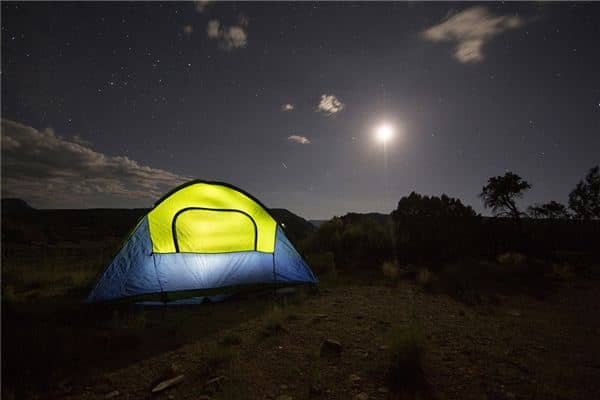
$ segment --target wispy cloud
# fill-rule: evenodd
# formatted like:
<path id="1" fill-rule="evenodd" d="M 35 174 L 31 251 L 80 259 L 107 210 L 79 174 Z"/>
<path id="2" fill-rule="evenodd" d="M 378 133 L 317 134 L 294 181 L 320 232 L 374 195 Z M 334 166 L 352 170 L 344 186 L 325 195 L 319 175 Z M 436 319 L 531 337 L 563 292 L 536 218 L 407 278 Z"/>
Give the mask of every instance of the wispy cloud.
<path id="1" fill-rule="evenodd" d="M 428 40 L 435 42 L 447 41 L 457 43 L 454 52 L 454 56 L 460 63 L 473 63 L 482 61 L 484 58 L 483 51 L 483 46 L 493 37 L 507 30 L 517 28 L 524 24 L 524 20 L 518 16 L 512 15 L 503 15 L 497 16 L 490 13 L 486 7 L 480 6 L 475 6 L 469 8 L 450 17 L 444 21 L 423 31 L 423 36 Z"/>
<path id="2" fill-rule="evenodd" d="M 82 141 L 75 139 L 66 139 L 57 135 L 50 129 L 41 131 L 13 121 L 2 119 L 2 197 L 20 197 L 38 206 L 47 207 L 100 207 L 118 200 L 127 200 L 127 204 L 148 205 L 166 191 L 186 181 L 187 178 L 167 171 L 142 165 L 125 156 L 109 156 L 95 151 Z"/>
<path id="3" fill-rule="evenodd" d="M 292 141 L 296 143 L 305 145 L 306 144 L 310 144 L 311 142 L 307 137 L 303 136 L 296 135 L 292 135 L 288 137 L 288 140 Z"/>
<path id="4" fill-rule="evenodd" d="M 335 95 L 331 95 L 323 94 L 317 107 L 316 112 L 322 112 L 328 115 L 332 115 L 337 113 L 343 110 L 345 105 Z"/>
<path id="5" fill-rule="evenodd" d="M 285 112 L 293 111 L 295 107 L 294 106 L 293 104 L 288 103 L 283 105 L 282 104 L 281 110 Z"/>
<path id="6" fill-rule="evenodd" d="M 247 44 L 247 33 L 244 26 L 222 26 L 219 20 L 209 20 L 207 27 L 207 34 L 210 39 L 217 40 L 220 48 L 226 51 L 230 51 L 236 48 L 244 48 Z M 247 19 L 246 24 L 247 26 Z"/>
<path id="7" fill-rule="evenodd" d="M 193 0 L 194 6 L 194 7 L 197 13 L 202 14 L 210 4 L 210 0 L 195 0 L 194 2 Z"/>
<path id="8" fill-rule="evenodd" d="M 75 135 L 72 137 L 72 141 L 83 146 L 90 146 L 91 144 L 91 142 L 82 138 L 78 135 Z"/>

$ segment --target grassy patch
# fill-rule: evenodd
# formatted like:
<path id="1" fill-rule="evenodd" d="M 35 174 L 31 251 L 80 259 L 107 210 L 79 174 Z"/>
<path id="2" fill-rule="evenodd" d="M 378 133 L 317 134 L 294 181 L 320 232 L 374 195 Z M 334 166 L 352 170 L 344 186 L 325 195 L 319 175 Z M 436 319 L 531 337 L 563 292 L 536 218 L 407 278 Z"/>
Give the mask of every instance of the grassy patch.
<path id="1" fill-rule="evenodd" d="M 220 344 L 228 346 L 234 345 L 238 345 L 242 343 L 242 339 L 239 335 L 231 333 L 226 335 L 221 339 Z"/>
<path id="2" fill-rule="evenodd" d="M 73 260 L 68 257 L 51 262 L 45 261 L 31 261 L 27 260 L 18 263 L 11 261 L 3 263 L 2 273 L 3 289 L 6 290 L 8 296 L 3 300 L 16 302 L 25 301 L 35 298 L 51 297 L 65 294 L 73 290 L 83 290 L 89 288 L 96 278 L 101 267 L 97 264 L 79 260 Z"/>
<path id="3" fill-rule="evenodd" d="M 212 343 L 203 348 L 201 361 L 205 369 L 205 373 L 208 375 L 214 374 L 216 370 L 224 364 L 232 359 L 237 353 L 232 347 L 228 346 L 222 346 L 218 344 Z"/>
<path id="4" fill-rule="evenodd" d="M 270 336 L 275 334 L 288 332 L 287 326 L 288 324 L 300 319 L 300 315 L 298 313 L 298 306 L 307 296 L 302 292 L 298 292 L 288 297 L 284 297 L 278 302 L 271 305 L 264 313 L 262 317 L 263 332 L 263 336 Z"/>
<path id="5" fill-rule="evenodd" d="M 263 326 L 265 330 L 265 334 L 268 336 L 269 334 L 281 332 L 286 331 L 285 326 L 287 318 L 287 314 L 283 307 L 277 304 L 275 304 L 267 310 L 267 311 L 263 316 Z"/>
<path id="6" fill-rule="evenodd" d="M 551 294 L 553 286 L 552 279 L 548 279 L 549 271 L 547 264 L 534 258 L 528 258 L 517 253 L 504 253 L 497 257 L 495 261 L 468 259 L 446 265 L 434 276 L 431 287 L 433 292 L 444 293 L 467 305 L 477 305 L 488 302 L 499 295 L 530 295 L 542 300 Z M 570 267 L 558 267 L 554 272 L 554 278 L 563 274 L 565 280 L 569 280 L 572 276 Z"/>

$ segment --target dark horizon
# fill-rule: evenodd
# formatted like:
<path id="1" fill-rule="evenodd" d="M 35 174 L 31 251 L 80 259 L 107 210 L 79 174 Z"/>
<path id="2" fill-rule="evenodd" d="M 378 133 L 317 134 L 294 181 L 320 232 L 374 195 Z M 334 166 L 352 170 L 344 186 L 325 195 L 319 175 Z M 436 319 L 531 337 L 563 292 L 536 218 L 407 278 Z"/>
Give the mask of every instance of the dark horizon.
<path id="1" fill-rule="evenodd" d="M 228 182 L 246 190 L 271 208 L 285 208 L 307 219 L 325 219 L 350 212 L 391 212 L 400 198 L 412 192 L 457 197 L 483 215 L 490 215 L 477 196 L 489 177 L 514 171 L 534 186 L 520 204 L 524 206 L 554 200 L 566 204 L 568 194 L 593 166 L 600 164 L 600 54 L 598 48 L 600 4 L 467 3 L 322 3 L 219 3 L 200 6 L 196 3 L 2 3 L 2 197 L 20 197 L 36 208 L 146 208 L 180 182 L 195 178 Z M 377 127 L 384 122 L 394 126 L 395 136 L 384 151 L 374 137 Z"/>

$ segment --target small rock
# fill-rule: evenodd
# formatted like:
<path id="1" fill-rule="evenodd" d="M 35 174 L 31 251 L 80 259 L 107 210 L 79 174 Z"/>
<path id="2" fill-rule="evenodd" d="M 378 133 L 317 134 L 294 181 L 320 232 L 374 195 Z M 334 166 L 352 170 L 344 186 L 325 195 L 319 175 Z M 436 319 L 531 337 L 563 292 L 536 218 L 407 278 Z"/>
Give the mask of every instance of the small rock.
<path id="1" fill-rule="evenodd" d="M 342 344 L 338 341 L 331 339 L 327 339 L 321 344 L 320 354 L 323 358 L 323 356 L 328 356 L 332 355 L 335 356 L 339 356 L 343 350 L 343 348 Z"/>
<path id="2" fill-rule="evenodd" d="M 282 384 L 281 386 L 280 384 L 280 389 L 283 390 L 287 390 L 288 388 L 288 386 L 284 384 Z"/>
<path id="3" fill-rule="evenodd" d="M 318 319 L 324 319 L 328 317 L 328 315 L 326 314 L 315 314 L 315 318 Z"/>
<path id="4" fill-rule="evenodd" d="M 368 352 L 360 349 L 357 349 L 356 352 L 357 355 L 363 358 L 368 358 L 369 354 Z"/>
<path id="5" fill-rule="evenodd" d="M 216 377 L 211 379 L 205 382 L 205 387 L 206 387 L 215 391 L 219 390 L 222 384 L 227 378 L 224 376 L 218 376 Z"/>
<path id="6" fill-rule="evenodd" d="M 506 313 L 509 315 L 517 317 L 521 316 L 521 313 L 519 311 L 515 310 L 508 310 Z"/>
<path id="7" fill-rule="evenodd" d="M 389 389 L 386 387 L 379 387 L 378 390 L 379 393 L 385 394 L 389 392 Z"/>
<path id="8" fill-rule="evenodd" d="M 111 399 L 116 397 L 120 395 L 120 393 L 117 389 L 106 394 L 104 398 L 107 399 Z"/>
<path id="9" fill-rule="evenodd" d="M 354 396 L 354 400 L 368 400 L 369 396 L 368 393 L 362 392 Z"/>
<path id="10" fill-rule="evenodd" d="M 309 387 L 309 398 L 318 397 L 321 395 L 322 391 L 322 390 L 319 386 L 313 385 Z"/>
<path id="11" fill-rule="evenodd" d="M 388 350 L 389 347 L 386 345 L 381 345 L 380 347 L 379 345 L 379 350 L 384 351 Z"/>
<path id="12" fill-rule="evenodd" d="M 163 391 L 182 382 L 184 378 L 184 375 L 179 375 L 175 377 L 161 382 L 156 386 L 152 389 L 152 393 L 155 393 Z"/>

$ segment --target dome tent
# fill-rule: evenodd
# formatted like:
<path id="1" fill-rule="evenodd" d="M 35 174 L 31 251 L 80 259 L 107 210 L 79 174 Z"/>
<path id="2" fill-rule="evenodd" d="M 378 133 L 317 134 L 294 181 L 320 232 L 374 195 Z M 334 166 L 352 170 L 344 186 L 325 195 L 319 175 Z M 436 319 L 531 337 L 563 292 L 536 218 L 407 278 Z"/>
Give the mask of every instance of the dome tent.
<path id="1" fill-rule="evenodd" d="M 308 266 L 286 237 L 283 230 L 263 205 L 249 194 L 229 184 L 196 180 L 179 186 L 163 197 L 138 223 L 92 290 L 87 301 L 92 302 L 130 298 L 138 300 L 160 300 L 164 302 L 197 296 L 211 296 L 238 292 L 242 290 L 266 287 L 317 283 L 317 279 Z"/>

